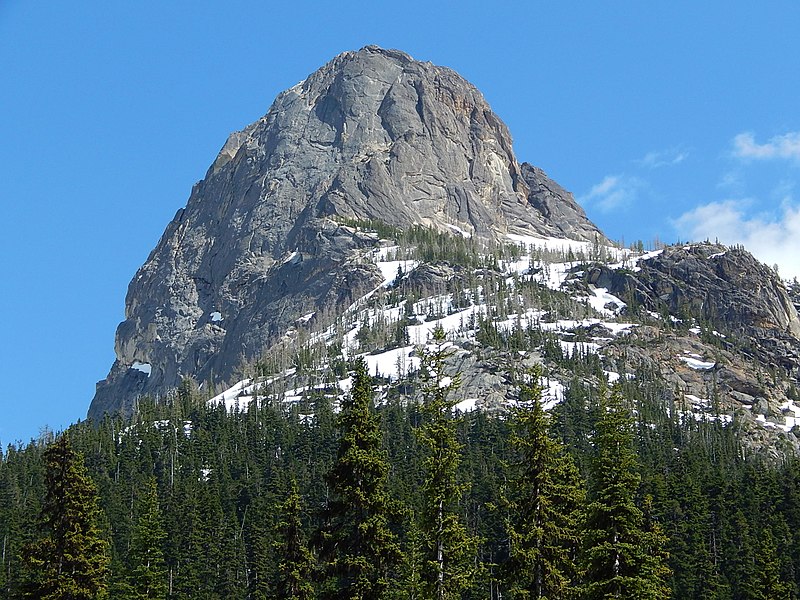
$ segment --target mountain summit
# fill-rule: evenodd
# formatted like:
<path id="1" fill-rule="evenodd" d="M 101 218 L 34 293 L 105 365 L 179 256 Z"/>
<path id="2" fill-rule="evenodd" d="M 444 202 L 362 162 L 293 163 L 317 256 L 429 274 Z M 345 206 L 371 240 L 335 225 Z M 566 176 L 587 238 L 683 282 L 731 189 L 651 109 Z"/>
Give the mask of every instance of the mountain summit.
<path id="1" fill-rule="evenodd" d="M 163 396 L 187 377 L 214 385 L 229 383 L 277 342 L 297 320 L 321 313 L 336 314 L 384 280 L 377 266 L 364 258 L 378 240 L 354 224 L 376 223 L 401 230 L 418 225 L 491 245 L 511 234 L 608 243 L 569 194 L 537 168 L 516 159 L 507 127 L 492 111 L 478 90 L 451 70 L 414 60 L 402 52 L 369 46 L 355 52 L 345 52 L 278 97 L 265 116 L 228 139 L 203 180 L 194 186 L 186 207 L 179 211 L 128 288 L 125 317 L 116 334 L 116 359 L 107 378 L 99 383 L 88 416 L 130 409 L 139 395 Z"/>

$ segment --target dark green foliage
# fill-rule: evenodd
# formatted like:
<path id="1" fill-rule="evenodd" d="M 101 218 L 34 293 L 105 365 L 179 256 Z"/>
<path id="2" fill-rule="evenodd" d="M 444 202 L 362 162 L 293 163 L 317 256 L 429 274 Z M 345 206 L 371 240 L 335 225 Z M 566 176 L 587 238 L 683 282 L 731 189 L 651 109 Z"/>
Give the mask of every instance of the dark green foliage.
<path id="1" fill-rule="evenodd" d="M 382 436 L 378 419 L 373 407 L 371 381 L 364 362 L 360 360 L 356 363 L 351 392 L 343 400 L 338 422 L 341 432 L 337 459 L 328 477 L 330 498 L 323 514 L 323 525 L 320 531 L 318 544 L 326 578 L 322 591 L 326 598 L 367 600 L 384 598 L 397 571 L 401 556 L 399 543 L 390 528 L 394 510 L 388 490 L 388 459 L 382 443 Z"/>
<path id="2" fill-rule="evenodd" d="M 503 499 L 502 508 L 506 513 L 506 530 L 508 538 L 508 560 L 504 567 L 508 598 L 557 599 L 570 597 L 577 578 L 575 566 L 579 538 L 578 521 L 584 498 L 583 486 L 574 462 L 563 446 L 549 435 L 549 418 L 541 405 L 540 371 L 536 369 L 522 386 L 518 406 L 513 409 L 511 418 L 512 432 L 510 443 L 512 451 L 509 468 L 507 490 Z"/>
<path id="3" fill-rule="evenodd" d="M 129 566 L 127 577 L 127 582 L 131 592 L 127 597 L 137 600 L 162 599 L 167 597 L 168 581 L 163 549 L 166 538 L 159 506 L 155 478 L 150 478 L 140 492 L 135 507 L 135 520 L 131 535 L 130 549 L 128 558 Z"/>
<path id="4" fill-rule="evenodd" d="M 529 481 L 564 485 L 572 476 L 559 474 L 558 462 L 537 472 L 526 457 L 562 456 L 557 444 L 534 433 L 546 429 L 567 448 L 584 476 L 592 479 L 590 503 L 609 503 L 615 494 L 637 532 L 629 546 L 643 591 L 637 597 L 658 597 L 662 589 L 644 583 L 666 579 L 675 599 L 797 598 L 800 581 L 800 462 L 793 458 L 777 465 L 743 453 L 737 425 L 682 417 L 680 402 L 651 369 L 623 364 L 602 365 L 592 355 L 563 355 L 558 341 L 532 327 L 504 332 L 493 329 L 500 343 L 516 350 L 536 346 L 553 358 L 550 368 L 573 373 L 562 403 L 547 416 L 533 411 L 500 416 L 479 411 L 459 415 L 451 406 L 461 395 L 440 386 L 442 370 L 397 384 L 380 381 L 385 402 L 370 411 L 378 429 L 360 428 L 377 452 L 385 478 L 385 494 L 390 506 L 387 527 L 405 557 L 392 571 L 386 597 L 435 598 L 430 582 L 438 564 L 432 557 L 432 499 L 443 490 L 443 530 L 460 540 L 446 558 L 463 570 L 463 584 L 452 596 L 469 600 L 523 597 L 533 564 L 522 549 L 549 535 L 559 538 L 558 516 L 537 528 L 531 504 L 520 500 L 532 493 Z M 299 403 L 282 403 L 286 387 L 279 382 L 258 391 L 259 401 L 234 413 L 208 405 L 189 382 L 163 404 L 141 401 L 134 415 L 72 426 L 66 434 L 100 496 L 94 531 L 110 541 L 109 598 L 135 597 L 132 573 L 138 558 L 162 547 L 163 572 L 167 599 L 262 599 L 291 596 L 289 580 L 304 584 L 295 593 L 335 592 L 337 575 L 312 580 L 305 576 L 310 560 L 302 542 L 336 522 L 326 510 L 338 498 L 325 475 L 335 472 L 346 427 L 331 409 L 331 387 L 316 370 L 321 388 Z M 46 494 L 46 437 L 25 447 L 8 447 L 0 459 L 0 598 L 23 598 L 25 585 L 46 580 L 44 568 L 32 573 L 22 561 L 23 547 L 30 553 L 51 533 L 38 527 L 42 506 L 54 506 Z M 607 411 L 614 398 L 601 402 L 593 384 L 605 368 L 635 376 L 619 378 L 625 411 Z M 580 538 L 599 540 L 603 512 L 593 504 L 592 530 Z M 425 406 L 409 401 L 424 383 L 431 402 Z M 619 441 L 604 453 L 594 453 L 602 438 Z M 519 544 L 516 561 L 524 567 L 506 582 L 515 566 L 511 542 Z M 335 378 L 346 377 L 347 362 L 339 361 Z M 571 573 L 572 588 L 589 582 Z M 167 535 L 159 545 L 158 522 Z M 297 505 L 289 482 L 297 481 Z M 612 483 L 626 481 L 623 494 Z M 614 475 L 620 464 L 631 468 Z"/>
<path id="5" fill-rule="evenodd" d="M 445 600 L 462 597 L 463 593 L 472 587 L 479 572 L 476 562 L 479 539 L 468 531 L 460 515 L 460 502 L 466 486 L 458 481 L 458 470 L 462 448 L 456 437 L 456 422 L 453 415 L 454 402 L 449 393 L 458 385 L 457 381 L 445 376 L 443 370 L 448 347 L 441 329 L 436 328 L 430 348 L 423 353 L 421 368 L 424 398 L 422 409 L 423 422 L 417 431 L 421 445 L 424 449 L 422 499 L 419 518 L 422 550 L 421 587 L 424 591 L 423 597 Z"/>
<path id="6" fill-rule="evenodd" d="M 315 597 L 312 582 L 315 560 L 305 538 L 302 520 L 302 506 L 297 483 L 293 478 L 286 501 L 279 506 L 280 521 L 276 528 L 275 554 L 278 564 L 273 596 L 259 588 L 253 598 L 275 598 L 281 600 L 309 600 Z"/>
<path id="7" fill-rule="evenodd" d="M 617 598 L 635 600 L 668 598 L 670 593 L 665 581 L 669 573 L 664 564 L 663 538 L 657 531 L 646 531 L 643 511 L 637 506 L 636 497 L 641 480 L 634 444 L 633 420 L 624 406 L 620 392 L 616 390 L 609 396 L 601 396 L 598 419 L 594 438 L 594 455 L 591 462 L 591 475 L 589 483 L 589 502 L 586 508 L 582 534 L 583 597 L 587 599 Z"/>
<path id="8" fill-rule="evenodd" d="M 85 468 L 82 457 L 74 451 L 66 435 L 62 435 L 44 451 L 45 475 L 45 496 L 39 518 L 39 527 L 42 537 L 23 548 L 23 557 L 28 571 L 24 588 L 26 597 L 54 600 L 88 600 L 96 598 L 105 591 L 108 562 L 108 546 L 99 529 L 99 510 L 96 489 Z"/>

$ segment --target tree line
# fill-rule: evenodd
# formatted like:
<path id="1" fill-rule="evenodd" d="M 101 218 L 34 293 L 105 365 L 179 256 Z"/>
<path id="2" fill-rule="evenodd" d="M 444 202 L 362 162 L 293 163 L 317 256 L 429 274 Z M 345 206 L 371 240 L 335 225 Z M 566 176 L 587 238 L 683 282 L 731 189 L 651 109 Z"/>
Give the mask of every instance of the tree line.
<path id="1" fill-rule="evenodd" d="M 451 348 L 440 333 L 425 352 L 414 384 L 422 391 L 420 404 L 385 396 L 376 408 L 376 384 L 362 361 L 351 361 L 352 387 L 335 413 L 330 399 L 321 393 L 291 407 L 266 400 L 234 413 L 208 406 L 188 382 L 166 403 L 142 402 L 133 416 L 109 418 L 98 424 L 79 423 L 57 437 L 7 449 L 0 463 L 0 591 L 7 598 L 316 598 L 320 599 L 683 598 L 796 598 L 800 576 L 800 470 L 795 460 L 777 464 L 743 456 L 734 425 L 682 419 L 666 409 L 645 372 L 608 390 L 584 386 L 576 379 L 550 414 L 542 409 L 539 372 L 514 373 L 520 391 L 502 417 L 477 411 L 461 414 L 454 407 L 458 378 L 446 375 L 442 365 Z"/>

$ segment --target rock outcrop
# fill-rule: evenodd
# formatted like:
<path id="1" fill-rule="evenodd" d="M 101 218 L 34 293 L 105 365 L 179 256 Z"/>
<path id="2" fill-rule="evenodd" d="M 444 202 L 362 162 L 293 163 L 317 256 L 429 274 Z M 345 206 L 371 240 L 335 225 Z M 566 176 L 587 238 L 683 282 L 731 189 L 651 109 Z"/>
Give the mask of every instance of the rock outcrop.
<path id="1" fill-rule="evenodd" d="M 800 372 L 800 317 L 789 293 L 781 280 L 773 270 L 756 260 L 750 253 L 739 247 L 729 248 L 714 244 L 693 244 L 689 246 L 670 246 L 656 256 L 639 262 L 636 270 L 597 268 L 588 274 L 589 283 L 606 288 L 632 305 L 682 318 L 692 318 L 701 323 L 706 323 L 728 336 L 730 344 L 736 346 L 738 351 L 757 359 L 767 365 L 775 364 L 791 372 Z"/>
<path id="2" fill-rule="evenodd" d="M 299 317 L 320 311 L 336 312 L 382 282 L 377 268 L 361 258 L 377 239 L 345 224 L 372 221 L 403 228 L 419 224 L 489 242 L 511 233 L 606 241 L 569 194 L 537 168 L 517 162 L 508 130 L 475 88 L 451 70 L 414 60 L 401 52 L 369 47 L 340 55 L 299 84 L 279 95 L 265 117 L 229 138 L 203 180 L 194 186 L 186 207 L 179 210 L 148 259 L 131 282 L 126 299 L 125 319 L 116 333 L 116 360 L 107 378 L 99 383 L 88 416 L 128 410 L 142 393 L 161 397 L 187 377 L 221 386 L 237 378 L 241 370 L 278 341 Z"/>

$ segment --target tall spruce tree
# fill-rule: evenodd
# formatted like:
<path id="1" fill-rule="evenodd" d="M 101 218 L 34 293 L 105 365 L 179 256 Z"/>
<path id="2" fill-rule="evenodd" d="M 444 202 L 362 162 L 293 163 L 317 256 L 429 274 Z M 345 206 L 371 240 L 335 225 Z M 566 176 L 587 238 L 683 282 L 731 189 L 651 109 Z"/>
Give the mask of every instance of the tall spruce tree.
<path id="1" fill-rule="evenodd" d="M 151 477 L 143 487 L 135 505 L 135 521 L 131 535 L 127 580 L 131 593 L 129 597 L 136 600 L 162 599 L 167 597 L 168 587 L 167 571 L 164 556 L 163 546 L 166 539 L 159 503 L 155 478 Z"/>
<path id="2" fill-rule="evenodd" d="M 46 492 L 39 519 L 41 538 L 24 549 L 23 556 L 28 572 L 28 579 L 25 586 L 26 597 L 48 600 L 91 600 L 100 596 L 106 589 L 106 578 L 109 561 L 109 545 L 100 532 L 98 524 L 100 513 L 96 489 L 85 468 L 82 456 L 74 451 L 66 435 L 62 435 L 44 452 Z"/>
<path id="3" fill-rule="evenodd" d="M 351 391 L 343 401 L 338 419 L 341 435 L 336 461 L 328 477 L 330 498 L 323 514 L 323 523 L 317 538 L 324 572 L 323 597 L 340 600 L 375 600 L 386 597 L 391 583 L 396 577 L 401 558 L 400 545 L 390 526 L 395 511 L 388 492 L 388 458 L 383 446 L 382 433 L 374 407 L 371 380 L 364 360 L 359 360 L 355 366 Z"/>
<path id="4" fill-rule="evenodd" d="M 248 510 L 244 524 L 244 533 L 248 548 L 247 559 L 248 573 L 247 577 L 249 589 L 248 598 L 252 600 L 268 600 L 275 597 L 273 593 L 276 569 L 274 551 L 275 540 L 273 534 L 280 524 L 288 520 L 278 501 L 268 501 L 265 495 L 258 495 L 248 506 Z M 279 524 L 275 524 L 273 516 L 277 509 Z"/>
<path id="5" fill-rule="evenodd" d="M 540 370 L 536 369 L 531 374 L 528 382 L 522 385 L 518 405 L 512 409 L 511 424 L 511 453 L 507 491 L 502 499 L 507 516 L 506 531 L 508 538 L 508 560 L 504 567 L 508 598 L 543 599 L 560 599 L 571 597 L 576 577 L 576 560 L 578 545 L 578 522 L 585 495 L 578 470 L 564 446 L 549 435 L 549 416 L 544 410 L 541 403 Z"/>
<path id="6" fill-rule="evenodd" d="M 279 508 L 280 520 L 277 525 L 274 545 L 278 562 L 273 598 L 280 600 L 311 600 L 314 596 L 313 575 L 315 560 L 304 536 L 303 532 L 301 499 L 296 480 L 292 478 L 288 496 Z"/>
<path id="7" fill-rule="evenodd" d="M 417 430 L 420 442 L 424 450 L 423 468 L 424 476 L 420 522 L 423 556 L 420 570 L 424 597 L 436 600 L 449 600 L 459 598 L 472 587 L 480 571 L 476 559 L 479 539 L 468 531 L 460 515 L 459 504 L 466 486 L 458 482 L 458 471 L 463 446 L 458 442 L 453 411 L 455 402 L 451 397 L 451 391 L 458 387 L 458 379 L 445 376 L 443 371 L 445 359 L 451 350 L 442 329 L 438 326 L 434 331 L 432 341 L 423 352 L 421 367 L 424 400 L 422 408 L 423 423 Z"/>
<path id="8" fill-rule="evenodd" d="M 582 534 L 582 562 L 584 580 L 580 597 L 588 600 L 614 598 L 622 600 L 658 600 L 670 597 L 670 592 L 666 582 L 669 572 L 665 565 L 665 552 L 663 548 L 663 536 L 659 531 L 647 531 L 643 511 L 636 505 L 636 496 L 641 480 L 635 447 L 633 418 L 623 404 L 621 393 L 616 389 L 609 395 L 601 394 L 599 415 L 593 442 L 594 447 L 589 484 L 589 503 L 586 508 Z"/>
<path id="9" fill-rule="evenodd" d="M 783 578 L 780 571 L 780 563 L 776 540 L 771 530 L 767 527 L 760 532 L 757 543 L 755 557 L 755 577 L 744 586 L 743 597 L 754 600 L 791 600 L 797 597 L 792 585 Z"/>

